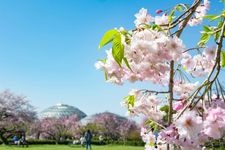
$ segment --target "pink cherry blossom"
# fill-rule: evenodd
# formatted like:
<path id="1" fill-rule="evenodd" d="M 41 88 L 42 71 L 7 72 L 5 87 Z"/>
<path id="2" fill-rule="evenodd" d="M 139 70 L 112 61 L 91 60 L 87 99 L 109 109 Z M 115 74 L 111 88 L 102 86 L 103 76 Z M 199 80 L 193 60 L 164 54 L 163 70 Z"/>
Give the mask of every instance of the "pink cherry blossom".
<path id="1" fill-rule="evenodd" d="M 221 138 L 223 131 L 225 131 L 225 117 L 224 119 L 225 113 L 225 109 L 220 108 L 222 107 L 219 107 L 215 108 L 209 108 L 208 111 L 207 118 L 206 116 L 204 127 L 205 128 L 204 133 L 209 136 L 215 139 L 217 139 Z"/>
<path id="2" fill-rule="evenodd" d="M 185 104 L 185 102 L 183 101 L 177 101 L 173 103 L 173 109 L 177 111 L 178 111 L 184 108 Z"/>
<path id="3" fill-rule="evenodd" d="M 161 120 L 165 114 L 161 111 L 159 109 L 160 100 L 154 95 L 148 93 L 144 93 L 140 91 L 133 90 L 130 92 L 130 96 L 134 96 L 135 101 L 131 104 L 126 100 L 124 101 L 122 105 L 128 108 L 130 115 L 133 116 L 144 115 L 146 118 L 157 121 Z"/>
<path id="4" fill-rule="evenodd" d="M 216 97 L 215 99 L 214 97 L 210 105 L 211 108 L 215 108 L 219 107 L 225 110 L 225 104 L 223 99 Z"/>
<path id="5" fill-rule="evenodd" d="M 180 135 L 180 137 L 184 136 L 184 137 L 192 139 L 194 139 L 198 138 L 198 134 L 201 132 L 202 128 L 202 124 L 203 124 L 201 116 L 200 118 L 195 111 L 186 111 L 175 123 L 176 126 Z"/>
<path id="6" fill-rule="evenodd" d="M 217 48 L 213 47 L 208 47 L 210 48 L 206 48 L 203 52 L 203 54 L 206 58 L 206 59 L 210 60 L 214 60 L 216 55 L 216 51 L 214 50 Z"/>
<path id="7" fill-rule="evenodd" d="M 185 70 L 189 71 L 188 72 L 192 71 L 193 67 L 195 64 L 195 62 L 193 60 L 191 55 L 187 53 L 186 52 L 183 56 L 183 60 L 182 58 L 181 63 Z"/>
<path id="8" fill-rule="evenodd" d="M 199 77 L 201 77 L 205 75 L 210 72 L 211 72 L 212 68 L 214 64 L 215 60 L 211 59 L 211 60 L 207 58 L 211 57 L 211 55 L 209 56 L 208 52 L 205 52 L 209 50 L 205 50 L 204 53 L 206 55 L 199 55 L 201 54 L 195 55 L 193 58 L 191 55 L 187 54 L 185 56 L 181 61 L 181 63 L 186 70 L 186 71 L 190 73 L 194 76 Z"/>
<path id="9" fill-rule="evenodd" d="M 155 19 L 155 24 L 159 25 L 163 25 L 168 24 L 169 20 L 168 22 L 168 16 L 165 14 L 161 15 L 163 16 L 156 16 Z"/>
<path id="10" fill-rule="evenodd" d="M 176 81 L 174 84 L 174 92 L 176 92 L 178 96 L 182 97 L 180 98 L 184 98 L 188 97 L 197 86 L 198 84 L 198 82 L 192 83 L 181 81 Z"/>
<path id="11" fill-rule="evenodd" d="M 137 27 L 141 25 L 142 24 L 148 24 L 154 20 L 153 17 L 152 17 L 148 14 L 147 9 L 142 8 L 142 10 L 141 8 L 137 14 L 135 14 L 136 20 L 134 22 L 136 26 Z"/>
<path id="12" fill-rule="evenodd" d="M 207 12 L 207 11 L 209 8 L 210 7 L 209 2 L 208 0 L 204 0 L 204 3 L 202 5 L 198 6 L 195 12 L 195 16 L 189 20 L 188 24 L 191 26 L 195 26 L 201 23 L 202 23 L 204 15 L 205 16 Z"/>

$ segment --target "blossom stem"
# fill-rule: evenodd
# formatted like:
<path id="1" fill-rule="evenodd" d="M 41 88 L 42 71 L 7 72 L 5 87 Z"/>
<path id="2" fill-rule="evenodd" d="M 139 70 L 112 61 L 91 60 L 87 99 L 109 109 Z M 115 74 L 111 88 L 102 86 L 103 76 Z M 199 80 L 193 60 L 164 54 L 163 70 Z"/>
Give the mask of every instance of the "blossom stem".
<path id="1" fill-rule="evenodd" d="M 195 99 L 197 95 L 202 89 L 204 87 L 210 84 L 211 86 L 217 78 L 219 74 L 221 68 L 220 61 L 220 54 L 222 49 L 222 45 L 224 36 L 225 28 L 225 21 L 223 21 L 223 24 L 221 28 L 221 32 L 217 42 L 215 43 L 217 43 L 216 52 L 216 61 L 212 69 L 207 78 L 196 90 L 193 95 L 193 97 L 191 94 L 190 99 L 191 97 L 190 101 L 177 116 L 175 120 L 179 119 L 179 118 L 185 111 L 193 102 Z M 217 69 L 215 74 L 211 81 L 210 80 L 210 79 L 214 73 L 215 69 Z M 200 97 L 199 99 L 201 99 L 204 95 L 205 92 L 203 92 L 203 93 Z M 199 101 L 198 99 L 197 102 Z"/>
<path id="2" fill-rule="evenodd" d="M 225 101 L 224 93 L 225 93 L 221 84 L 219 80 L 217 79 L 218 84 L 220 89 L 221 95 L 223 100 Z"/>
<path id="3" fill-rule="evenodd" d="M 185 51 L 182 52 L 184 53 L 192 50 L 196 50 L 197 49 L 198 50 L 202 48 L 207 48 L 205 47 L 193 47 L 195 48 L 190 48 L 185 50 Z"/>
<path id="4" fill-rule="evenodd" d="M 170 92 L 168 91 L 157 91 L 151 90 L 143 89 L 139 91 L 143 91 L 145 93 L 155 93 L 156 95 L 159 94 L 166 94 Z"/>
<path id="5" fill-rule="evenodd" d="M 156 121 L 152 120 L 150 121 L 153 122 L 157 125 L 163 129 L 166 129 L 166 127 Z"/>

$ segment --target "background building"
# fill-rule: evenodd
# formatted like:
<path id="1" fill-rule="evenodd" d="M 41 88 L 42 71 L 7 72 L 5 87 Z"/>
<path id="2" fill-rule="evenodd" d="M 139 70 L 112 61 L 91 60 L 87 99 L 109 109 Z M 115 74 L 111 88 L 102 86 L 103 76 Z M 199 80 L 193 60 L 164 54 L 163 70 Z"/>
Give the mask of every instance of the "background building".
<path id="1" fill-rule="evenodd" d="M 40 111 L 40 115 L 39 115 L 41 119 L 46 118 L 58 118 L 65 117 L 73 115 L 77 115 L 78 118 L 81 119 L 87 116 L 86 114 L 79 109 L 73 106 L 67 105 L 68 104 L 64 104 L 58 103 L 60 104 L 57 104 L 53 106 L 49 107 L 41 112 Z"/>

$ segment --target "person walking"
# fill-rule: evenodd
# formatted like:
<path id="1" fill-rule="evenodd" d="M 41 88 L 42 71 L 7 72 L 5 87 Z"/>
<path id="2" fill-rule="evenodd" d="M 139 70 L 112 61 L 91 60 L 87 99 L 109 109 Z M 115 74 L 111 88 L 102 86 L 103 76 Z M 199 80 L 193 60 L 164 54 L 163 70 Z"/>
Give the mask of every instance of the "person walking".
<path id="1" fill-rule="evenodd" d="M 92 138 L 92 134 L 90 130 L 87 130 L 87 132 L 85 134 L 86 148 L 86 150 L 88 150 L 88 146 L 90 150 L 92 150 L 91 143 Z"/>
<path id="2" fill-rule="evenodd" d="M 85 144 L 85 137 L 83 136 L 81 136 L 80 141 L 81 146 L 84 146 Z"/>
<path id="3" fill-rule="evenodd" d="M 103 140 L 104 140 L 102 135 L 100 135 L 99 138 L 99 144 L 102 145 L 103 144 Z"/>

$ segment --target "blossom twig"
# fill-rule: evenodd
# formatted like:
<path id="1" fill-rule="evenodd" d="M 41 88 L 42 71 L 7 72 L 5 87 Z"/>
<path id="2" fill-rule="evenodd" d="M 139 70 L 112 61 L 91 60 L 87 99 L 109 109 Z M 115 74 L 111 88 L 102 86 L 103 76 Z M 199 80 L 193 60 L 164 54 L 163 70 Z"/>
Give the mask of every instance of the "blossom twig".
<path id="1" fill-rule="evenodd" d="M 221 32 L 217 42 L 215 43 L 217 43 L 216 52 L 216 61 L 210 73 L 205 81 L 200 85 L 198 89 L 193 93 L 196 93 L 192 96 L 191 97 L 189 102 L 177 116 L 175 120 L 179 119 L 180 116 L 184 113 L 186 109 L 190 107 L 190 106 L 193 102 L 195 98 L 202 88 L 210 84 L 213 84 L 214 82 L 217 78 L 219 74 L 221 66 L 220 63 L 220 54 L 222 49 L 222 45 L 224 36 L 225 28 L 225 21 L 223 21 L 223 24 L 221 28 Z M 210 79 L 214 73 L 215 69 L 217 69 L 215 74 L 211 81 L 210 80 Z M 200 99 L 202 96 L 199 98 Z"/>

